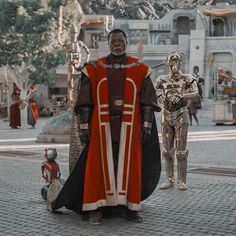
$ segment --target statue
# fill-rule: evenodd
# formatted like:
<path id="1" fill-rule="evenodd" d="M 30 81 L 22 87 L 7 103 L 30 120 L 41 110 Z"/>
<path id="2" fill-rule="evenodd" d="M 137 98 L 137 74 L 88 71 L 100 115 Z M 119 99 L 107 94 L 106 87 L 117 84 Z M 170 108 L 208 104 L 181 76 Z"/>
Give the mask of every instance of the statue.
<path id="1" fill-rule="evenodd" d="M 68 86 L 68 98 L 69 104 L 71 104 L 73 100 L 73 75 L 74 75 L 79 72 L 82 68 L 81 64 L 82 60 L 82 49 L 84 49 L 87 54 L 86 62 L 88 62 L 90 57 L 90 53 L 89 49 L 86 44 L 82 41 L 78 39 L 79 37 L 80 32 L 81 28 L 80 24 L 74 23 L 72 25 L 70 31 L 70 39 L 67 39 L 64 43 L 61 38 L 62 32 L 62 6 L 60 6 L 59 21 L 59 22 L 58 43 L 63 47 L 64 47 L 69 55 L 68 72 L 67 78 Z"/>

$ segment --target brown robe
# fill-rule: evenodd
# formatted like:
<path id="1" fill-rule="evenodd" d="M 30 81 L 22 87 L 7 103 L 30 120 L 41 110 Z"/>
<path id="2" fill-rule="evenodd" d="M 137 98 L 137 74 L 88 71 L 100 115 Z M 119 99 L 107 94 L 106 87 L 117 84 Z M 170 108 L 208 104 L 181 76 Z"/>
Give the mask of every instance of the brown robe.
<path id="1" fill-rule="evenodd" d="M 9 126 L 12 128 L 17 128 L 17 126 L 21 126 L 21 112 L 19 106 L 21 102 L 20 96 L 18 94 L 14 93 L 13 93 L 11 97 L 12 97 L 12 105 L 10 107 L 10 122 Z"/>

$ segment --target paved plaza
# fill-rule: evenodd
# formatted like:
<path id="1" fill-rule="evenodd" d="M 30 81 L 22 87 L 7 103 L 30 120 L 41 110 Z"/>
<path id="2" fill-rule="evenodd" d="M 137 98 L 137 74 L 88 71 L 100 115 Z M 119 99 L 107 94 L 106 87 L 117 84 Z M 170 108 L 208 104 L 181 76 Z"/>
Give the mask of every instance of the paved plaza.
<path id="1" fill-rule="evenodd" d="M 35 130 L 29 129 L 27 125 L 23 124 L 21 129 L 17 130 L 10 129 L 7 122 L 0 120 L 0 230 L 0 236 L 41 235 L 58 235 L 63 236 L 76 235 L 83 236 L 94 235 L 105 236 L 138 235 L 142 236 L 155 235 L 173 236 L 180 235 L 236 235 L 236 144 L 236 126 L 215 126 L 211 121 L 210 115 L 206 115 L 204 109 L 199 114 L 200 126 L 192 125 L 189 130 L 189 139 L 188 146 L 189 152 L 187 184 L 190 188 L 186 191 L 180 191 L 176 188 L 162 191 L 157 188 L 151 197 L 142 203 L 142 210 L 144 217 L 144 222 L 140 224 L 130 222 L 121 217 L 110 219 L 105 217 L 103 225 L 97 226 L 90 226 L 86 219 L 80 215 L 64 209 L 61 213 L 53 214 L 46 210 L 46 206 L 40 195 L 40 190 L 44 183 L 41 177 L 40 168 L 43 157 L 44 149 L 50 147 L 56 147 L 58 151 L 58 161 L 62 170 L 62 178 L 68 178 L 68 144 L 44 144 L 35 142 L 36 137 L 46 122 L 46 118 L 40 118 Z M 164 179 L 165 172 L 163 170 L 159 185 Z"/>

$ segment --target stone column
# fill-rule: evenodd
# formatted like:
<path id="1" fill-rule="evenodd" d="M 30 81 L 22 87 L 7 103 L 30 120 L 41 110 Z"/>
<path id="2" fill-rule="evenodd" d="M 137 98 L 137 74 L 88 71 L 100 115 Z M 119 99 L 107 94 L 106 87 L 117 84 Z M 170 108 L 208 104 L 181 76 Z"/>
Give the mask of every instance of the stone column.
<path id="1" fill-rule="evenodd" d="M 196 66 L 198 66 L 199 70 L 199 76 L 204 78 L 205 72 L 205 53 L 206 47 L 205 30 L 191 30 L 190 41 L 190 48 L 189 67 L 189 73 L 192 74 L 193 74 L 193 68 Z M 208 97 L 207 95 L 208 91 L 206 91 L 206 84 L 210 82 L 208 81 L 206 81 L 207 79 L 205 78 L 205 85 L 203 87 L 203 98 L 207 98 Z"/>

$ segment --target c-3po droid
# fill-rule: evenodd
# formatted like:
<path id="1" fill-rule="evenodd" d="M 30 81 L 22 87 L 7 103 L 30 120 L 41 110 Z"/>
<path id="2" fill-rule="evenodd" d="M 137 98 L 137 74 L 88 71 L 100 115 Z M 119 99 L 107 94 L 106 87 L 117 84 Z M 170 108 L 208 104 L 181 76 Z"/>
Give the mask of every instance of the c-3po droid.
<path id="1" fill-rule="evenodd" d="M 41 195 L 44 200 L 47 200 L 48 189 L 50 185 L 54 179 L 60 179 L 61 174 L 60 170 L 59 165 L 55 160 L 57 156 L 57 152 L 56 149 L 50 148 L 46 149 L 45 150 L 44 158 L 45 156 L 46 160 L 42 163 L 41 168 L 41 170 L 42 176 L 46 183 L 47 184 L 43 186 L 41 190 Z"/>
<path id="2" fill-rule="evenodd" d="M 160 189 L 168 189 L 174 187 L 174 159 L 177 158 L 178 186 L 178 190 L 186 190 L 187 188 L 186 182 L 188 150 L 186 148 L 187 144 L 188 124 L 188 118 L 187 101 L 198 98 L 199 94 L 196 80 L 189 74 L 182 74 L 181 70 L 182 60 L 182 54 L 178 52 L 172 52 L 167 56 L 167 61 L 169 69 L 169 75 L 162 75 L 157 78 L 156 83 L 157 98 L 163 105 L 161 120 L 161 126 L 163 142 L 163 149 L 162 154 L 165 159 L 166 180 L 160 187 Z"/>

